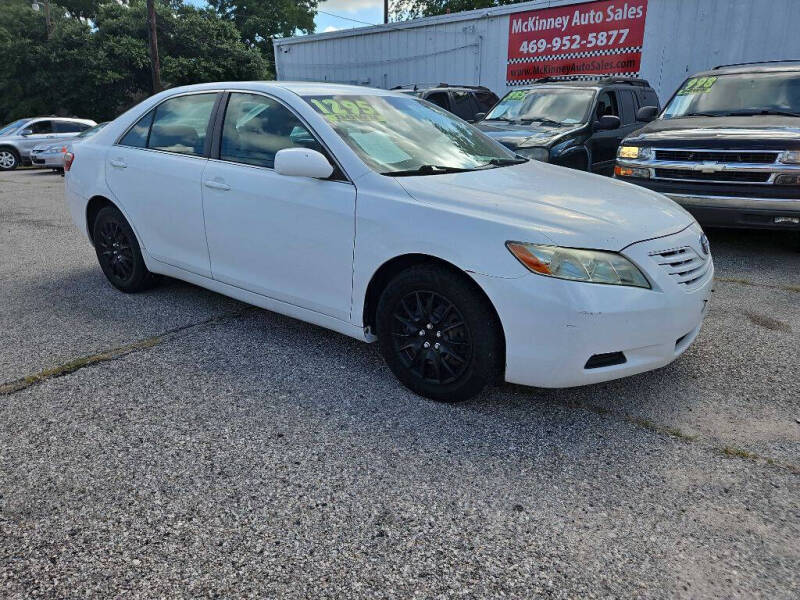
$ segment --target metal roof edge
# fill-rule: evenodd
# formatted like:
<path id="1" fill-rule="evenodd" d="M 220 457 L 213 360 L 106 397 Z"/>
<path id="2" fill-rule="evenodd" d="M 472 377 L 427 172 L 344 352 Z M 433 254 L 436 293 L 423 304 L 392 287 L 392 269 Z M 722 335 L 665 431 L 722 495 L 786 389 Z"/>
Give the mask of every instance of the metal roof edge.
<path id="1" fill-rule="evenodd" d="M 282 38 L 273 38 L 273 44 L 274 48 L 281 46 L 308 42 L 375 34 L 395 30 L 411 29 L 444 22 L 457 22 L 485 17 L 500 16 L 530 10 L 574 4 L 584 3 L 588 0 L 530 0 L 532 1 L 490 8 L 484 8 L 448 14 L 417 18 L 412 20 L 345 29 L 324 33 L 320 33 Z"/>

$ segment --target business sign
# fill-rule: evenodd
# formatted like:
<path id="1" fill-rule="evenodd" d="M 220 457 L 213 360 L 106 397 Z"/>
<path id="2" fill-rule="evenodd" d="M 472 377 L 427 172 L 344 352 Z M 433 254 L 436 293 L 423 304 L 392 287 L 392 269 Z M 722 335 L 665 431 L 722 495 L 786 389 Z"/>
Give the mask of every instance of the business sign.
<path id="1" fill-rule="evenodd" d="M 635 76 L 639 74 L 648 0 L 605 0 L 517 13 L 509 15 L 509 37 L 507 75 L 507 85 L 524 85 L 546 77 L 572 77 L 584 75 L 618 75 Z"/>

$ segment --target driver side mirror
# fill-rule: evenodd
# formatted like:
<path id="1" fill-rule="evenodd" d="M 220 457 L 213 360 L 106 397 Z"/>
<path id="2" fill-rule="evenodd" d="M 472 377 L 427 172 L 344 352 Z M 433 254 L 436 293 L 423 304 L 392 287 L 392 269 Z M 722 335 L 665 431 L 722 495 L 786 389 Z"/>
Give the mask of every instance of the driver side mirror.
<path id="1" fill-rule="evenodd" d="M 598 120 L 594 122 L 594 129 L 597 131 L 601 131 L 618 129 L 621 125 L 621 121 L 618 116 L 610 115 L 602 115 Z"/>
<path id="2" fill-rule="evenodd" d="M 20 133 L 20 135 L 25 137 L 33 134 L 33 130 L 30 128 L 24 128 Z"/>
<path id="3" fill-rule="evenodd" d="M 656 119 L 659 113 L 658 107 L 654 106 L 644 106 L 637 110 L 636 117 L 637 121 L 644 122 L 650 122 Z"/>
<path id="4" fill-rule="evenodd" d="M 274 163 L 275 171 L 282 175 L 291 176 L 306 177 L 318 179 L 326 179 L 332 175 L 334 169 L 326 157 L 318 151 L 304 148 L 288 148 L 280 150 L 276 153 Z"/>

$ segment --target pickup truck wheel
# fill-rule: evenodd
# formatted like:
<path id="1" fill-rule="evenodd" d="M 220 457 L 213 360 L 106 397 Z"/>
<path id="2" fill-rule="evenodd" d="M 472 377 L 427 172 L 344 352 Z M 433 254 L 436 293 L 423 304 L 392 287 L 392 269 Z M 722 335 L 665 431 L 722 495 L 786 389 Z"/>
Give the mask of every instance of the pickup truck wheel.
<path id="1" fill-rule="evenodd" d="M 117 208 L 112 206 L 107 206 L 99 211 L 93 226 L 93 237 L 96 253 L 102 270 L 111 284 L 118 289 L 127 293 L 133 293 L 145 290 L 153 286 L 155 282 L 155 276 L 147 270 L 135 234 L 125 218 Z"/>
<path id="2" fill-rule="evenodd" d="M 387 285 L 378 302 L 376 323 L 381 353 L 395 376 L 415 393 L 437 401 L 456 402 L 471 398 L 496 379 L 501 367 L 502 337 L 496 315 L 488 301 L 465 276 L 439 265 L 419 265 L 401 272 Z"/>
<path id="3" fill-rule="evenodd" d="M 16 169 L 20 162 L 19 154 L 12 148 L 0 148 L 0 171 L 8 171 Z"/>

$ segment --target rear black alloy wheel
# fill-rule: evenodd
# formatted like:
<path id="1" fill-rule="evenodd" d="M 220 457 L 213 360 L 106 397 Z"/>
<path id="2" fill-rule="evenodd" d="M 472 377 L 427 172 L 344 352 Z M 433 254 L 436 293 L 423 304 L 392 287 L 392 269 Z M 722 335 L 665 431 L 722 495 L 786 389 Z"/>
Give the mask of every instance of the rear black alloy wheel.
<path id="1" fill-rule="evenodd" d="M 151 287 L 155 280 L 154 276 L 147 270 L 137 241 L 134 232 L 122 214 L 116 207 L 108 206 L 99 211 L 95 220 L 93 231 L 93 238 L 98 259 L 102 270 L 112 285 L 124 292 L 137 292 Z"/>
<path id="2" fill-rule="evenodd" d="M 392 339 L 395 351 L 399 359 L 405 367 L 422 380 L 439 385 L 451 383 L 464 373 L 472 354 L 472 346 L 469 328 L 461 314 L 452 302 L 438 293 L 428 290 L 410 292 L 397 303 L 393 313 Z"/>
<path id="3" fill-rule="evenodd" d="M 502 369 L 503 345 L 502 329 L 492 306 L 468 276 L 453 269 L 431 263 L 412 267 L 400 273 L 387 285 L 378 302 L 376 318 L 376 328 L 381 352 L 389 367 L 401 382 L 418 394 L 438 401 L 455 402 L 468 399 L 496 380 Z"/>

